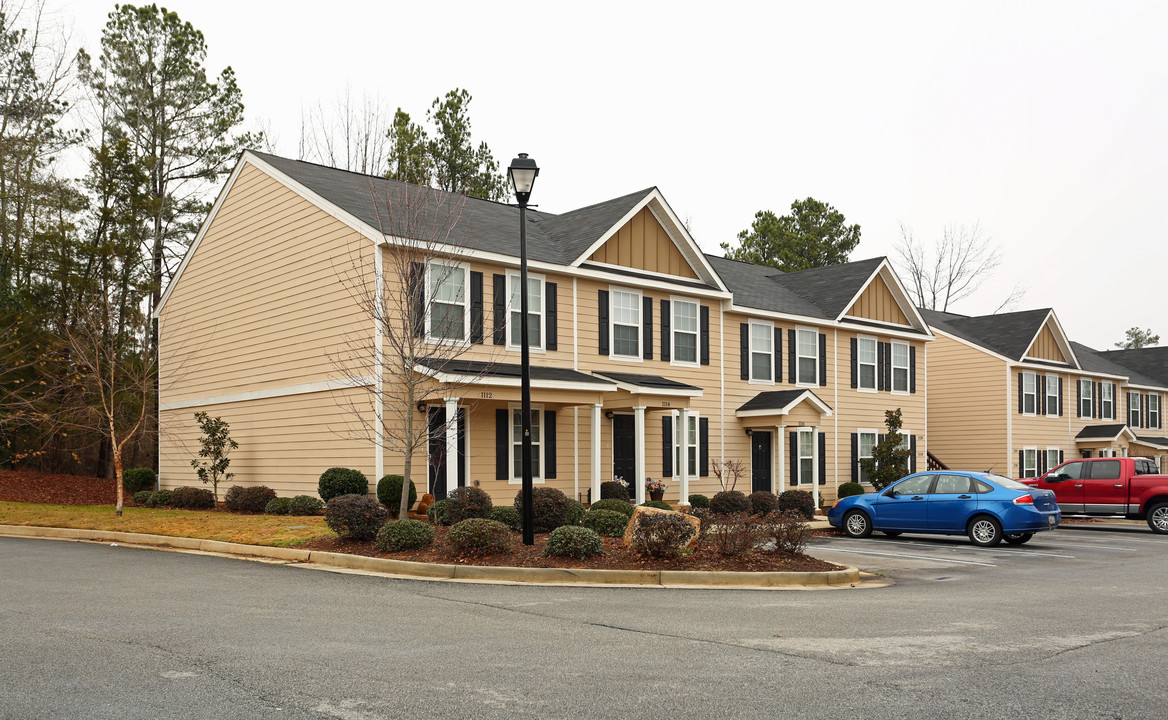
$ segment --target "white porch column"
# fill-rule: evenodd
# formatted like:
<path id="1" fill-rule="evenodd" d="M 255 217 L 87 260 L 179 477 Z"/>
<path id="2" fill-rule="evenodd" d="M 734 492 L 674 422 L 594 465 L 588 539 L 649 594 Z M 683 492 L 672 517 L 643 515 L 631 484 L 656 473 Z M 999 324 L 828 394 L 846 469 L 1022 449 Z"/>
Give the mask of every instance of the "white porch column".
<path id="1" fill-rule="evenodd" d="M 819 481 L 819 460 L 818 453 L 819 444 L 818 440 L 819 426 L 812 426 L 812 478 L 813 486 L 812 491 L 815 511 L 817 512 L 820 504 Z"/>
<path id="2" fill-rule="evenodd" d="M 598 502 L 601 498 L 600 492 L 601 478 L 601 422 L 602 404 L 592 404 L 591 425 L 591 443 L 590 447 L 591 459 L 590 482 L 591 493 L 589 502 Z"/>
<path id="3" fill-rule="evenodd" d="M 688 408 L 682 407 L 679 412 L 679 419 L 680 425 L 678 435 L 680 439 L 680 448 L 678 464 L 680 465 L 679 472 L 680 504 L 688 504 L 689 490 L 688 449 Z"/>
<path id="4" fill-rule="evenodd" d="M 773 484 L 772 491 L 777 495 L 785 490 L 785 449 L 787 441 L 785 424 L 776 426 L 777 433 L 777 451 L 778 455 L 777 470 L 772 481 Z"/>
<path id="5" fill-rule="evenodd" d="M 645 406 L 634 406 L 634 412 L 635 424 L 634 428 L 635 446 L 635 461 L 636 469 L 634 478 L 636 503 L 639 505 L 644 503 L 646 495 L 645 490 L 645 434 L 646 430 L 645 423 Z"/>
<path id="6" fill-rule="evenodd" d="M 458 398 L 447 397 L 445 401 L 446 422 L 445 427 L 446 451 L 445 461 L 446 469 L 446 491 L 448 497 L 458 486 L 458 470 L 459 466 L 458 445 Z"/>

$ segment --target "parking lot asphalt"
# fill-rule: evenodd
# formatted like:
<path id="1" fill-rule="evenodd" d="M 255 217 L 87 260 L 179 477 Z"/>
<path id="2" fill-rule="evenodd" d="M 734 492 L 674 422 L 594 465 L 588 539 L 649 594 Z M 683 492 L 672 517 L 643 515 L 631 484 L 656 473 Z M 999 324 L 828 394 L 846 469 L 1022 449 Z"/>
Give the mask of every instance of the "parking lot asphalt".
<path id="1" fill-rule="evenodd" d="M 1068 569 L 1112 561 L 1120 557 L 1135 559 L 1152 555 L 1161 556 L 1168 548 L 1168 536 L 1154 534 L 1142 523 L 1080 523 L 1065 523 L 1056 530 L 1037 534 L 1024 546 L 1012 546 L 1004 543 L 994 548 L 981 548 L 970 543 L 967 537 L 905 533 L 897 537 L 889 537 L 877 532 L 865 540 L 840 536 L 815 538 L 808 546 L 808 554 L 827 561 L 857 566 L 864 571 L 883 574 L 896 578 L 934 577 L 937 571 L 952 570 L 964 573 L 987 572 L 1002 568 L 1021 569 L 1037 564 L 1046 569 L 1053 567 Z"/>

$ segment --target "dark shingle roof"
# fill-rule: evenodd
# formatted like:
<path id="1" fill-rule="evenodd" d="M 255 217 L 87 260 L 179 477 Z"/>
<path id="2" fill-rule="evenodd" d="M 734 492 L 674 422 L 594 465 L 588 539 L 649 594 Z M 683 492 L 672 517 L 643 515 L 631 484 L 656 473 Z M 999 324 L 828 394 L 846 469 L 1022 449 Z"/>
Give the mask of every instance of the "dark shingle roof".
<path id="1" fill-rule="evenodd" d="M 1085 440 L 1094 439 L 1113 439 L 1119 436 L 1127 427 L 1125 424 L 1121 424 L 1093 425 L 1084 427 L 1076 436 L 1076 439 L 1081 439 Z"/>
<path id="2" fill-rule="evenodd" d="M 594 373 L 603 378 L 607 378 L 626 384 L 649 388 L 683 390 L 700 390 L 700 388 L 659 376 L 643 374 L 625 373 L 598 370 Z"/>
<path id="3" fill-rule="evenodd" d="M 777 280 L 782 286 L 819 307 L 827 317 L 834 319 L 843 314 L 871 276 L 885 259 L 883 256 L 874 258 L 837 265 L 782 274 Z"/>
<path id="4" fill-rule="evenodd" d="M 981 316 L 964 316 L 920 308 L 920 312 L 928 324 L 940 330 L 961 338 L 1014 360 L 1020 361 L 1050 312 L 1049 308 Z"/>
<path id="5" fill-rule="evenodd" d="M 1164 384 L 1109 359 L 1106 353 L 1102 353 L 1080 343 L 1072 341 L 1071 345 L 1083 369 L 1092 372 L 1122 376 L 1126 376 L 1133 384 L 1155 386 Z"/>
<path id="6" fill-rule="evenodd" d="M 1144 436 L 1136 436 L 1136 440 L 1142 444 L 1149 445 L 1159 448 L 1164 448 L 1168 447 L 1168 437 Z"/>
<path id="7" fill-rule="evenodd" d="M 761 392 L 739 407 L 736 412 L 766 410 L 780 410 L 785 408 L 800 397 L 807 393 L 819 399 L 812 391 L 804 389 L 795 390 L 769 391 Z"/>
<path id="8" fill-rule="evenodd" d="M 1168 385 L 1168 347 L 1147 347 L 1136 349 L 1103 351 L 1098 353 L 1100 357 L 1136 372 L 1148 379 L 1148 382 L 1136 381 L 1133 377 L 1132 382 L 1164 387 Z"/>
<path id="9" fill-rule="evenodd" d="M 544 230 L 561 245 L 563 255 L 570 261 L 580 256 L 607 231 L 610 229 L 654 189 L 648 188 L 640 191 L 555 216 L 547 215 L 541 216 L 540 222 Z"/>
<path id="10" fill-rule="evenodd" d="M 521 377 L 521 366 L 517 364 L 495 363 L 452 359 L 441 361 L 431 361 L 421 360 L 420 363 L 436 371 L 458 375 L 470 375 L 488 378 L 503 378 L 516 379 Z M 607 380 L 566 368 L 533 365 L 530 369 L 530 377 L 534 380 L 545 380 L 557 382 L 577 382 L 613 386 Z"/>
<path id="11" fill-rule="evenodd" d="M 835 320 L 846 311 L 850 302 L 860 291 L 885 258 L 880 257 L 821 268 L 785 273 L 772 267 L 755 265 L 707 254 L 706 258 L 734 296 L 735 305 L 823 319 Z"/>

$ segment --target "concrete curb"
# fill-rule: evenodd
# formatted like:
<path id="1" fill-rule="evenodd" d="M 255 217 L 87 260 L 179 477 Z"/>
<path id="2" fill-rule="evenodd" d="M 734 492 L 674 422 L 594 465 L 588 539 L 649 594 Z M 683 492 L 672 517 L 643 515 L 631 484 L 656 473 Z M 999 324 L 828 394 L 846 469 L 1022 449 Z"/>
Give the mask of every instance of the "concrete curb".
<path id="1" fill-rule="evenodd" d="M 29 526 L 0 525 L 0 536 L 110 542 L 132 545 L 166 547 L 183 550 L 315 564 L 324 566 L 418 578 L 461 581 L 483 581 L 522 584 L 590 585 L 725 588 L 823 588 L 854 585 L 861 582 L 860 572 L 855 567 L 823 572 L 746 572 L 606 570 L 559 568 L 519 568 L 487 566 L 433 564 L 300 549 L 250 545 L 192 538 L 109 531 Z"/>

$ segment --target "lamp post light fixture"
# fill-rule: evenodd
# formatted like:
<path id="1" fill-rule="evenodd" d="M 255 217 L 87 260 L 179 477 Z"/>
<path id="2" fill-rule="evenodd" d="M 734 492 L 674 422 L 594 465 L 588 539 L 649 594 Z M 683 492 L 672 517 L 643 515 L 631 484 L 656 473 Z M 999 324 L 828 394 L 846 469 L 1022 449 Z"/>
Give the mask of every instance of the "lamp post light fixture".
<path id="1" fill-rule="evenodd" d="M 530 380 L 530 352 L 528 322 L 528 295 L 527 252 L 525 226 L 525 215 L 534 182 L 539 172 L 538 165 L 523 152 L 509 164 L 508 172 L 520 209 L 520 292 L 521 364 L 521 423 L 522 437 L 521 460 L 521 508 L 523 545 L 534 546 L 533 493 Z"/>

